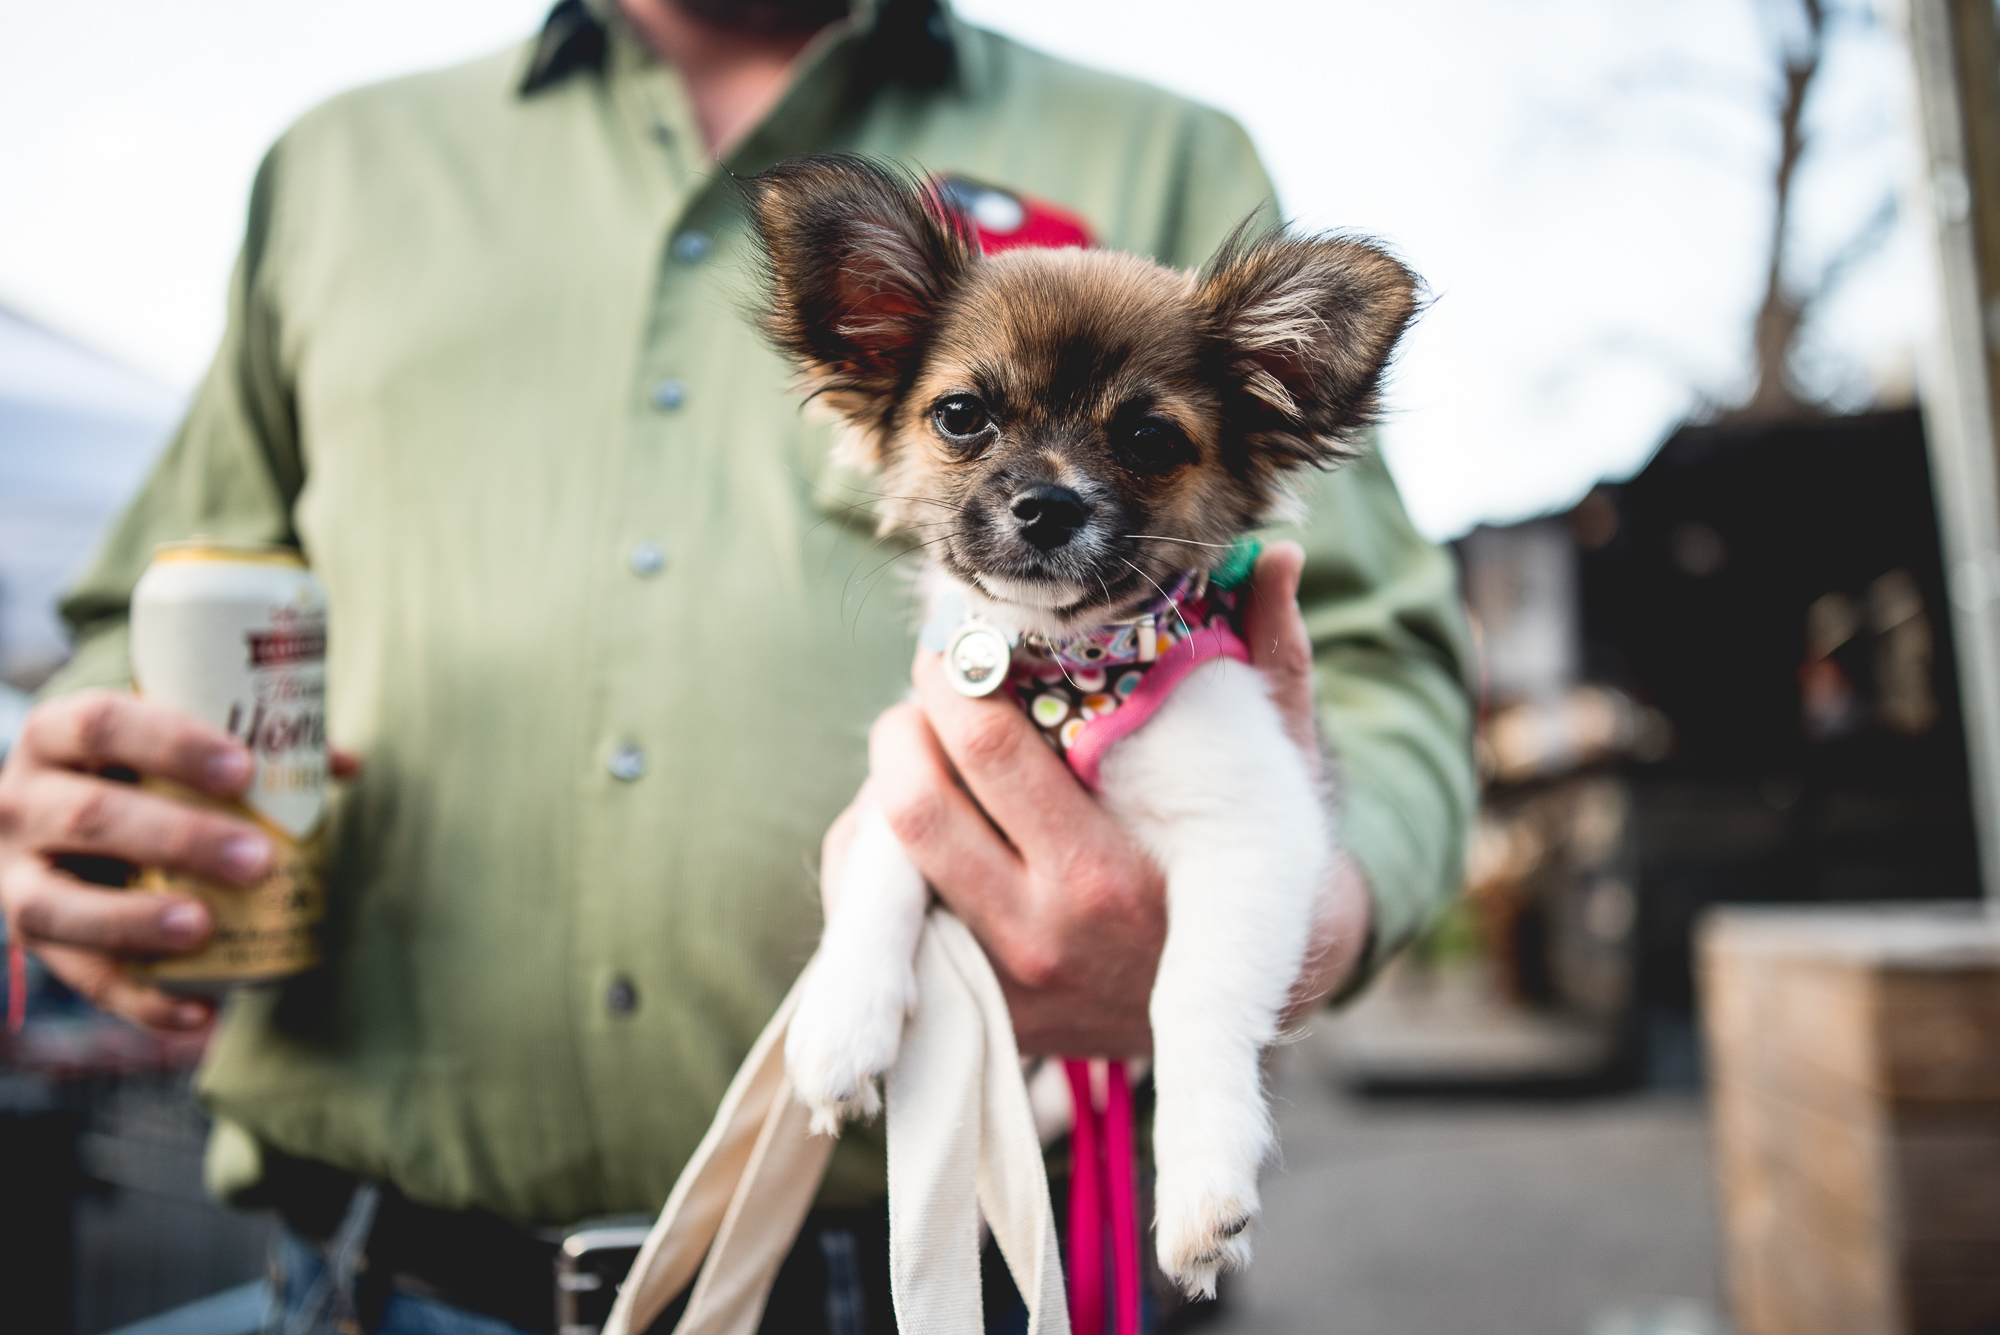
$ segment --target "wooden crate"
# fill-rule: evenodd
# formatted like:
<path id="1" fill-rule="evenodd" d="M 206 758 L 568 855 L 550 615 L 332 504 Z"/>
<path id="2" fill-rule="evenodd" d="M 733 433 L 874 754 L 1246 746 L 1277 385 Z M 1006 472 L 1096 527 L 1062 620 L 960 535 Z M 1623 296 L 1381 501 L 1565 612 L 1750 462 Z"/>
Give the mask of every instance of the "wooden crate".
<path id="1" fill-rule="evenodd" d="M 2000 1330 L 2000 921 L 1975 904 L 1862 907 L 1730 908 L 1709 914 L 1700 930 L 1700 970 L 1728 1272 L 1739 1335 L 1992 1335 Z"/>

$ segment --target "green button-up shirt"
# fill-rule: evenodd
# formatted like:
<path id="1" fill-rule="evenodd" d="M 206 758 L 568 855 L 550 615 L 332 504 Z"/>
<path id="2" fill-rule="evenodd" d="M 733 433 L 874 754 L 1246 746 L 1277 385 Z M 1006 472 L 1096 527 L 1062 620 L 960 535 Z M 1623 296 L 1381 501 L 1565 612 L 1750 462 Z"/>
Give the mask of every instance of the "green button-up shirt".
<path id="1" fill-rule="evenodd" d="M 52 690 L 126 681 L 125 606 L 155 543 L 196 534 L 299 544 L 330 596 L 330 735 L 366 763 L 332 808 L 327 968 L 229 1008 L 200 1082 L 209 1106 L 264 1145 L 393 1181 L 415 1199 L 543 1224 L 659 1207 L 734 1070 L 812 949 L 820 924 L 813 867 L 821 834 L 864 777 L 867 724 L 905 689 L 913 642 L 909 554 L 875 538 L 865 484 L 829 466 L 827 430 L 802 416 L 784 368 L 742 315 L 755 286 L 736 188 L 706 158 L 683 86 L 613 18 L 469 64 L 361 90 L 311 111 L 276 144 L 257 179 L 223 347 L 170 448 L 66 606 L 79 647 Z M 1070 66 L 921 6 L 900 5 L 894 42 L 866 12 L 811 46 L 785 99 L 728 159 L 739 174 L 803 152 L 843 148 L 1023 190 L 1080 214 L 1105 244 L 1192 266 L 1272 192 L 1252 147 L 1228 118 L 1141 85 Z M 1343 837 L 1375 887 L 1378 953 L 1407 937 L 1456 884 L 1471 798 L 1465 635 L 1448 560 L 1413 533 L 1385 470 L 1369 459 L 1314 485 L 1304 602 L 1318 650 L 1322 729 L 1345 774 Z M 881 1193 L 880 1145 L 865 1128 L 845 1137 L 821 1199 L 858 1202 Z"/>

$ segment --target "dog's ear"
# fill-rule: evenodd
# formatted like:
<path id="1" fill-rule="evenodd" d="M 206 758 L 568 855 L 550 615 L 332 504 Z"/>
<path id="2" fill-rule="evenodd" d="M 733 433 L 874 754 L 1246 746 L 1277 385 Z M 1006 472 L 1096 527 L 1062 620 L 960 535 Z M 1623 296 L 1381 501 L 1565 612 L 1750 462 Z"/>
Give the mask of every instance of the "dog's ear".
<path id="1" fill-rule="evenodd" d="M 1279 471 L 1303 465 L 1330 466 L 1351 456 L 1349 434 L 1374 420 L 1381 376 L 1396 343 L 1418 310 L 1420 283 L 1414 274 L 1382 247 L 1349 237 L 1293 238 L 1271 230 L 1256 234 L 1247 220 L 1215 255 L 1199 279 L 1196 298 L 1211 321 L 1226 377 L 1235 384 L 1243 439 Z"/>
<path id="2" fill-rule="evenodd" d="M 764 247 L 768 288 L 761 315 L 764 331 L 777 348 L 800 367 L 806 390 L 847 421 L 853 463 L 877 464 L 890 409 L 914 370 L 939 306 L 977 260 L 965 223 L 917 179 L 865 159 L 843 155 L 817 155 L 783 162 L 746 182 L 753 221 Z"/>

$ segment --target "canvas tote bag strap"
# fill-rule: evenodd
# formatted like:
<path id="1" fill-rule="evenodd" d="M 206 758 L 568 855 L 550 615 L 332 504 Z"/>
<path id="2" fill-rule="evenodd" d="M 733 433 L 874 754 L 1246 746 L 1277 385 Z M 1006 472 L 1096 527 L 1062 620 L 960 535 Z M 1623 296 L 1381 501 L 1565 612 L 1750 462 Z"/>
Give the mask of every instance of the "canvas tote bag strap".
<path id="1" fill-rule="evenodd" d="M 1044 1168 L 1006 1004 L 983 950 L 956 916 L 934 907 L 917 950 L 919 1006 L 905 1032 L 901 1055 L 887 1082 L 892 1293 L 903 1335 L 981 1335 L 980 1220 L 982 1213 L 1029 1309 L 1029 1335 L 1069 1335 L 1058 1242 Z M 746 1058 L 635 1262 L 604 1328 L 604 1335 L 641 1333 L 692 1280 L 695 1285 L 675 1335 L 755 1335 L 772 1283 L 811 1205 L 834 1141 L 809 1135 L 809 1116 L 783 1072 L 784 1037 L 800 991 L 796 984 Z"/>
<path id="2" fill-rule="evenodd" d="M 643 1333 L 691 1279 L 695 1284 L 675 1335 L 755 1335 L 776 1273 L 792 1246 L 817 1191 L 834 1141 L 809 1134 L 809 1114 L 794 1096 L 784 1069 L 784 1037 L 801 988 L 796 983 L 749 1053 L 729 1087 L 709 1129 L 683 1171 L 627 1277 L 604 1328 L 604 1335 Z"/>
<path id="3" fill-rule="evenodd" d="M 983 1214 L 1029 1310 L 1028 1335 L 1068 1335 L 1069 1326 L 1057 1236 L 1039 1139 L 1036 1133 L 1005 1000 L 983 950 L 960 920 L 943 907 L 933 907 L 917 951 L 918 1009 L 906 1028 L 899 1060 L 886 1083 L 892 1294 L 901 1335 L 979 1335 L 983 1329 L 979 1221 Z"/>

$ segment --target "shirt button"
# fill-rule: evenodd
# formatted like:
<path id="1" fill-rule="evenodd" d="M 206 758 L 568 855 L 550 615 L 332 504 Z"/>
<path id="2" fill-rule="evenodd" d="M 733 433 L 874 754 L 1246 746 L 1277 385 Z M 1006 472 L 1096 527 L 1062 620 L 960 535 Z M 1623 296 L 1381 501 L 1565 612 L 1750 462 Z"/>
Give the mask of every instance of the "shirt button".
<path id="1" fill-rule="evenodd" d="M 684 382 L 676 378 L 665 378 L 655 384 L 651 392 L 651 401 L 656 408 L 663 411 L 677 410 L 685 403 L 686 389 Z"/>
<path id="2" fill-rule="evenodd" d="M 666 565 L 666 552 L 658 542 L 643 541 L 634 545 L 628 553 L 627 562 L 629 569 L 639 577 L 650 577 L 659 573 Z"/>
<path id="3" fill-rule="evenodd" d="M 712 240 L 708 234 L 697 230 L 690 230 L 677 235 L 672 244 L 672 255 L 681 263 L 691 265 L 699 263 L 711 253 L 713 246 Z"/>
<path id="4" fill-rule="evenodd" d="M 638 1003 L 638 994 L 635 984 L 628 978 L 620 976 L 612 980 L 606 989 L 605 1003 L 608 1010 L 615 1015 L 628 1015 L 636 1010 Z"/>
<path id="5" fill-rule="evenodd" d="M 612 754 L 607 763 L 607 769 L 614 778 L 626 782 L 636 781 L 645 774 L 647 767 L 646 755 L 638 745 L 629 742 L 620 745 Z"/>

